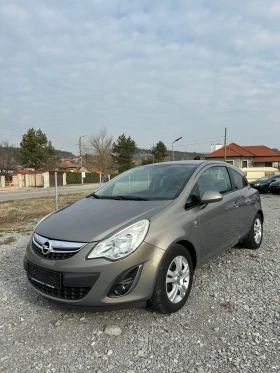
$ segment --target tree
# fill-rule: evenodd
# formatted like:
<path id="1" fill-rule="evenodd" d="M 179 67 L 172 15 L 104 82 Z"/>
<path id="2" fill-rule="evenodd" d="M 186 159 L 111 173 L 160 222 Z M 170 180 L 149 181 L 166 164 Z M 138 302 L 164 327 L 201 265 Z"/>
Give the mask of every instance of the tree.
<path id="1" fill-rule="evenodd" d="M 22 164 L 29 168 L 34 168 L 35 170 L 45 168 L 50 168 L 55 166 L 59 162 L 60 158 L 56 153 L 51 141 L 48 140 L 46 135 L 40 129 L 38 130 L 31 128 L 22 136 L 22 140 L 20 144 L 21 150 Z"/>
<path id="2" fill-rule="evenodd" d="M 168 155 L 167 148 L 163 142 L 161 141 L 159 141 L 156 146 L 152 148 L 151 152 L 154 156 L 155 162 L 163 162 L 165 158 Z"/>
<path id="3" fill-rule="evenodd" d="M 194 160 L 200 160 L 201 159 L 200 156 L 196 156 L 195 155 Z"/>
<path id="4" fill-rule="evenodd" d="M 10 141 L 1 141 L 0 144 L 0 174 L 9 174 L 7 173 L 16 166 L 15 158 L 15 154 L 14 147 L 8 142 Z"/>
<path id="5" fill-rule="evenodd" d="M 153 162 L 153 158 L 151 157 L 146 157 L 142 158 L 142 165 L 146 165 L 154 163 Z"/>
<path id="6" fill-rule="evenodd" d="M 133 167 L 134 166 L 133 161 L 133 156 L 136 148 L 136 144 L 134 140 L 132 140 L 130 136 L 126 137 L 123 133 L 123 135 L 119 136 L 116 143 L 113 143 L 112 150 L 112 152 L 113 158 L 116 163 L 118 167 L 118 170 L 120 173 L 125 171 Z"/>
<path id="7" fill-rule="evenodd" d="M 92 165 L 96 167 L 99 171 L 103 172 L 106 179 L 108 175 L 114 168 L 113 162 L 112 153 L 111 155 L 113 140 L 113 136 L 109 135 L 107 130 L 104 126 L 98 133 L 91 136 L 88 141 L 89 145 L 85 149 L 87 154 L 85 160 L 86 165 Z"/>

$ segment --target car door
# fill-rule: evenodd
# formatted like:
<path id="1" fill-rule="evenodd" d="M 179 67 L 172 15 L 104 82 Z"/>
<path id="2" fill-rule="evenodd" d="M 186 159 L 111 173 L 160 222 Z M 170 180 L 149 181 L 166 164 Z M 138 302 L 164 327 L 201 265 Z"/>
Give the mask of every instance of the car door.
<path id="1" fill-rule="evenodd" d="M 206 262 L 221 252 L 231 247 L 237 243 L 239 239 L 240 229 L 240 220 L 242 213 L 240 192 L 234 188 L 233 188 L 227 166 L 213 166 L 206 169 L 199 177 L 197 182 L 197 186 L 200 199 L 205 191 L 217 191 L 223 195 L 222 201 L 208 204 L 200 207 L 198 218 L 200 234 L 200 243 L 201 263 Z"/>
<path id="2" fill-rule="evenodd" d="M 242 210 L 242 214 L 240 214 L 240 238 L 244 237 L 249 231 L 251 227 L 254 217 L 256 213 L 256 205 L 257 201 L 256 200 L 258 192 L 250 186 L 245 176 L 239 172 L 231 168 L 229 168 L 233 185 L 240 191 Z"/>

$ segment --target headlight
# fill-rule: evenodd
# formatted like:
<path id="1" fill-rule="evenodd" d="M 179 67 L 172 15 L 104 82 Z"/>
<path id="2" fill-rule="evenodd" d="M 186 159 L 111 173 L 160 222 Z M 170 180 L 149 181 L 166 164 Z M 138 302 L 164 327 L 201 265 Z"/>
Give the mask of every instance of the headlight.
<path id="1" fill-rule="evenodd" d="M 260 186 L 260 183 L 256 183 L 255 186 Z"/>
<path id="2" fill-rule="evenodd" d="M 145 238 L 149 227 L 149 220 L 143 220 L 138 222 L 119 232 L 113 236 L 101 242 L 94 247 L 87 257 L 87 259 L 99 258 L 103 257 L 112 260 L 118 260 L 123 258 L 131 254 L 138 248 Z"/>

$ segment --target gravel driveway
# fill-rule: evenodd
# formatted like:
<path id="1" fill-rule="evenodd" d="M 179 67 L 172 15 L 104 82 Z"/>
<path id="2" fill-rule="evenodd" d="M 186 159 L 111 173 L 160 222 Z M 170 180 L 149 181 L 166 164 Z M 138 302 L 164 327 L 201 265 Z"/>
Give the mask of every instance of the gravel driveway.
<path id="1" fill-rule="evenodd" d="M 186 306 L 176 314 L 165 316 L 143 309 L 128 310 L 99 313 L 77 311 L 58 306 L 38 295 L 28 285 L 22 265 L 26 243 L 30 234 L 31 224 L 23 229 L 5 233 L 0 242 L 9 237 L 15 237 L 16 241 L 7 245 L 0 245 L 1 297 L 0 323 L 1 345 L 0 372 L 100 372 L 128 373 L 145 372 L 214 372 L 271 373 L 280 371 L 280 196 L 265 195 L 262 198 L 265 217 L 264 231 L 266 236 L 260 250 L 254 251 L 237 248 L 232 249 L 196 272 L 194 280 L 194 286 Z"/>

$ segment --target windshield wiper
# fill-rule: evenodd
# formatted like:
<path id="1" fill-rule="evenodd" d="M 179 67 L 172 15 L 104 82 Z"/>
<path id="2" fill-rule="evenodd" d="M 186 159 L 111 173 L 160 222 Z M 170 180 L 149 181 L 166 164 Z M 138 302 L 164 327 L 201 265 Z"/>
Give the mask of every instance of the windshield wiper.
<path id="1" fill-rule="evenodd" d="M 147 198 L 135 196 L 118 196 L 117 195 L 118 199 L 127 200 L 144 201 L 148 201 L 149 199 Z"/>
<path id="2" fill-rule="evenodd" d="M 123 198 L 119 196 L 102 196 L 95 194 L 97 193 L 93 193 L 89 195 L 85 198 L 93 197 L 97 199 L 105 199 L 120 200 Z"/>
<path id="3" fill-rule="evenodd" d="M 86 197 L 86 198 L 93 197 L 97 199 L 104 199 L 121 200 L 130 200 L 143 201 L 147 201 L 148 199 L 149 198 L 144 198 L 136 196 L 102 196 L 98 195 L 95 193 L 91 193 L 91 194 Z"/>
<path id="4" fill-rule="evenodd" d="M 95 193 L 94 192 L 92 193 L 87 196 L 86 197 L 86 198 L 93 197 L 97 199 L 101 199 L 101 197 Z"/>

